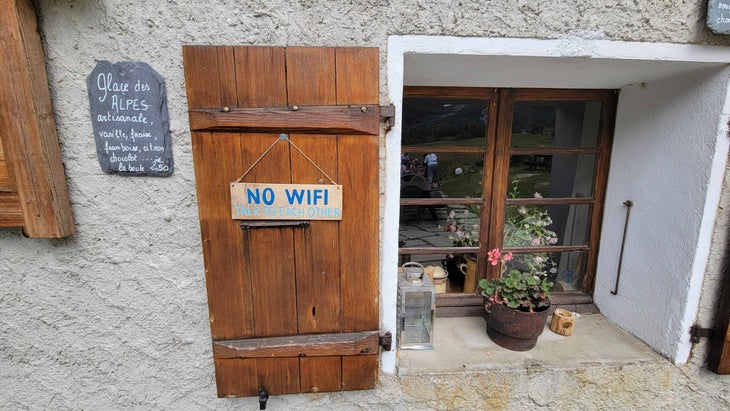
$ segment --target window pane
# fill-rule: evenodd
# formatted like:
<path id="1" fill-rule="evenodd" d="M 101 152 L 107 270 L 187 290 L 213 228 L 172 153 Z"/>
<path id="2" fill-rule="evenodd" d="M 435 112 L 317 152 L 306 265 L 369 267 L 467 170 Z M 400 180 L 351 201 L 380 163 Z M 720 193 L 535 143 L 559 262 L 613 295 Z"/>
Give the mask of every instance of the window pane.
<path id="1" fill-rule="evenodd" d="M 505 263 L 506 273 L 513 269 L 524 272 L 528 272 L 532 269 L 545 274 L 549 280 L 554 283 L 553 292 L 580 290 L 585 273 L 587 257 L 587 252 L 581 251 L 574 252 L 550 253 L 513 253 L 513 259 Z"/>
<path id="2" fill-rule="evenodd" d="M 511 148 L 557 148 L 596 147 L 601 109 L 601 103 L 597 101 L 529 101 L 529 102 L 515 102 L 513 114 Z"/>
<path id="3" fill-rule="evenodd" d="M 410 206 L 402 205 L 401 210 L 399 232 L 401 243 L 400 247 L 475 247 L 479 245 L 478 236 L 480 224 L 479 218 L 480 206 L 471 205 L 467 206 L 452 205 L 446 206 Z"/>
<path id="4" fill-rule="evenodd" d="M 415 210 L 402 210 L 411 206 L 402 206 L 399 236 L 399 248 L 453 247 L 477 247 L 479 243 L 479 231 L 480 227 L 479 214 L 482 206 L 474 205 L 450 205 L 433 207 L 438 219 L 432 221 L 429 210 L 422 210 L 420 219 L 415 216 Z M 433 253 L 429 254 L 401 254 L 400 264 L 410 261 L 418 262 L 427 267 L 432 266 L 444 268 L 448 273 L 447 292 L 473 292 L 476 279 L 476 255 L 453 253 Z M 429 207 L 420 206 L 425 209 Z"/>
<path id="5" fill-rule="evenodd" d="M 556 154 L 554 155 L 514 155 L 510 157 L 510 167 L 509 174 L 510 188 L 508 192 L 508 198 L 527 198 L 536 197 L 536 193 L 540 196 L 550 198 L 591 197 L 594 191 L 593 183 L 594 181 L 596 154 Z"/>
<path id="6" fill-rule="evenodd" d="M 560 205 L 547 205 L 543 206 L 529 205 L 507 206 L 504 230 L 504 247 L 543 247 L 553 245 L 564 245 L 568 246 L 583 245 L 588 244 L 588 237 L 591 205 L 574 205 L 564 204 Z"/>
<path id="7" fill-rule="evenodd" d="M 474 153 L 448 153 L 436 152 L 434 153 L 402 153 L 401 158 L 401 188 L 411 185 L 420 185 L 416 183 L 434 183 L 432 184 L 419 184 L 429 191 L 422 193 L 423 197 L 476 198 L 482 198 L 482 183 L 484 158 L 482 154 Z M 415 190 L 409 189 L 413 193 L 409 195 L 415 195 Z M 427 161 L 431 163 L 427 165 Z"/>
<path id="8" fill-rule="evenodd" d="M 513 253 L 513 258 L 509 261 L 505 261 L 504 270 L 503 275 L 507 275 L 511 270 L 517 270 L 521 272 L 532 272 L 538 274 L 547 276 L 550 281 L 554 281 L 557 277 L 558 269 L 558 264 L 557 259 L 560 253 Z"/>
<path id="9" fill-rule="evenodd" d="M 485 147 L 486 130 L 488 107 L 488 100 L 480 99 L 406 97 L 403 102 L 403 117 L 402 146 L 425 146 L 446 145 L 469 146 Z"/>
<path id="10" fill-rule="evenodd" d="M 586 270 L 587 252 L 563 252 L 556 255 L 556 267 L 558 271 L 556 277 L 555 281 L 554 291 L 572 291 L 581 289 Z"/>

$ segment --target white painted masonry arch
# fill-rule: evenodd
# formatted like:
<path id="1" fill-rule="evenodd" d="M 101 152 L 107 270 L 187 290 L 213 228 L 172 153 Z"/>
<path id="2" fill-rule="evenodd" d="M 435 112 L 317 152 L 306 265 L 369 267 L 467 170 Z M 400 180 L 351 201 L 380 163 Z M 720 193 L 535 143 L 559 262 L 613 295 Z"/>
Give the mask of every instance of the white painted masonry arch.
<path id="1" fill-rule="evenodd" d="M 676 363 L 686 363 L 691 348 L 689 330 L 696 318 L 729 147 L 727 123 L 730 118 L 730 48 L 679 44 L 624 42 L 592 39 L 578 35 L 556 40 L 419 36 L 390 36 L 388 42 L 387 55 L 388 97 L 396 107 L 396 121 L 386 139 L 385 189 L 381 278 L 381 320 L 383 329 L 396 330 L 397 249 L 398 245 L 401 108 L 403 85 L 417 85 L 504 87 L 589 88 L 620 89 L 614 140 L 597 269 L 594 299 L 602 314 Z M 618 294 L 613 295 L 624 225 L 626 199 L 634 202 L 627 234 Z M 396 353 L 383 352 L 381 367 L 386 374 L 396 372 Z"/>

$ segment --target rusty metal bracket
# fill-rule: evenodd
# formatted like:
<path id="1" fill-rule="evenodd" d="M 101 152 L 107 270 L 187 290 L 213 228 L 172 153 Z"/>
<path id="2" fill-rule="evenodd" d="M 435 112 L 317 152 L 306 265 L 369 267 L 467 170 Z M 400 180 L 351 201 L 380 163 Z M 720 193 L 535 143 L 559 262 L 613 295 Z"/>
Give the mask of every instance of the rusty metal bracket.
<path id="1" fill-rule="evenodd" d="M 395 116 L 395 108 L 393 104 L 385 106 L 379 106 L 379 116 L 381 120 L 385 123 L 385 131 L 387 132 L 394 126 Z"/>
<path id="2" fill-rule="evenodd" d="M 711 338 L 714 333 L 714 328 L 703 328 L 697 325 L 693 325 L 690 330 L 691 340 L 692 343 L 699 343 L 701 338 Z"/>
<path id="3" fill-rule="evenodd" d="M 392 335 L 390 331 L 386 331 L 385 333 L 380 335 L 379 338 L 379 344 L 383 349 L 385 351 L 391 351 L 392 345 Z"/>

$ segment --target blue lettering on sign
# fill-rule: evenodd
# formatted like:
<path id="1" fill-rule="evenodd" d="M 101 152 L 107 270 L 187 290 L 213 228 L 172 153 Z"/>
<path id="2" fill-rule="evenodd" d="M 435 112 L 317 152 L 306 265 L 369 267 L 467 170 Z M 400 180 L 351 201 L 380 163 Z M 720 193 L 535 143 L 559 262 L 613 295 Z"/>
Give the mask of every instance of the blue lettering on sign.
<path id="1" fill-rule="evenodd" d="M 323 205 L 328 205 L 328 198 L 329 190 L 316 189 L 314 190 L 301 190 L 291 189 L 293 190 L 286 189 L 285 192 L 289 204 L 292 205 L 296 203 L 300 205 L 304 202 L 306 196 L 306 205 L 318 205 L 318 201 L 323 201 Z"/>
<path id="2" fill-rule="evenodd" d="M 247 190 L 247 201 L 250 205 L 252 203 L 255 204 L 260 204 L 260 193 L 258 188 L 254 190 L 248 189 Z"/>
<path id="3" fill-rule="evenodd" d="M 306 190 L 291 190 L 291 191 L 287 189 L 285 191 L 289 205 L 293 205 L 295 201 L 299 204 L 301 205 L 303 200 L 304 192 Z"/>
<path id="4" fill-rule="evenodd" d="M 258 207 L 252 207 L 254 208 L 237 205 L 235 207 L 237 215 L 242 216 L 258 216 L 260 215 Z"/>
<path id="5" fill-rule="evenodd" d="M 250 204 L 257 204 L 257 205 L 261 203 L 261 193 L 258 188 L 253 190 L 249 188 L 247 191 L 247 202 Z M 273 204 L 275 199 L 275 195 L 273 189 L 269 188 L 265 188 L 263 191 L 263 200 L 264 204 L 269 205 Z"/>

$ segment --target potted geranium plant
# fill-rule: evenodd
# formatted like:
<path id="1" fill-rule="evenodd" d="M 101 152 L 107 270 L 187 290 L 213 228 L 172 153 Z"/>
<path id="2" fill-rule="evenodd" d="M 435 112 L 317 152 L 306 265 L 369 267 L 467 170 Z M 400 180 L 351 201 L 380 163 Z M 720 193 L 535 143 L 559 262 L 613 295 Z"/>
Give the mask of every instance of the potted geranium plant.
<path id="1" fill-rule="evenodd" d="M 478 282 L 484 300 L 486 327 L 487 334 L 496 344 L 509 349 L 519 351 L 525 351 L 534 347 L 539 336 L 543 331 L 550 306 L 550 293 L 553 283 L 548 280 L 546 266 L 550 264 L 545 258 L 539 255 L 521 260 L 523 264 L 527 264 L 528 268 L 525 272 L 512 267 L 504 276 L 508 262 L 513 260 L 512 253 L 503 254 L 500 249 L 493 249 L 488 254 L 488 260 L 491 265 L 500 265 L 502 277 L 488 280 L 484 278 Z"/>

